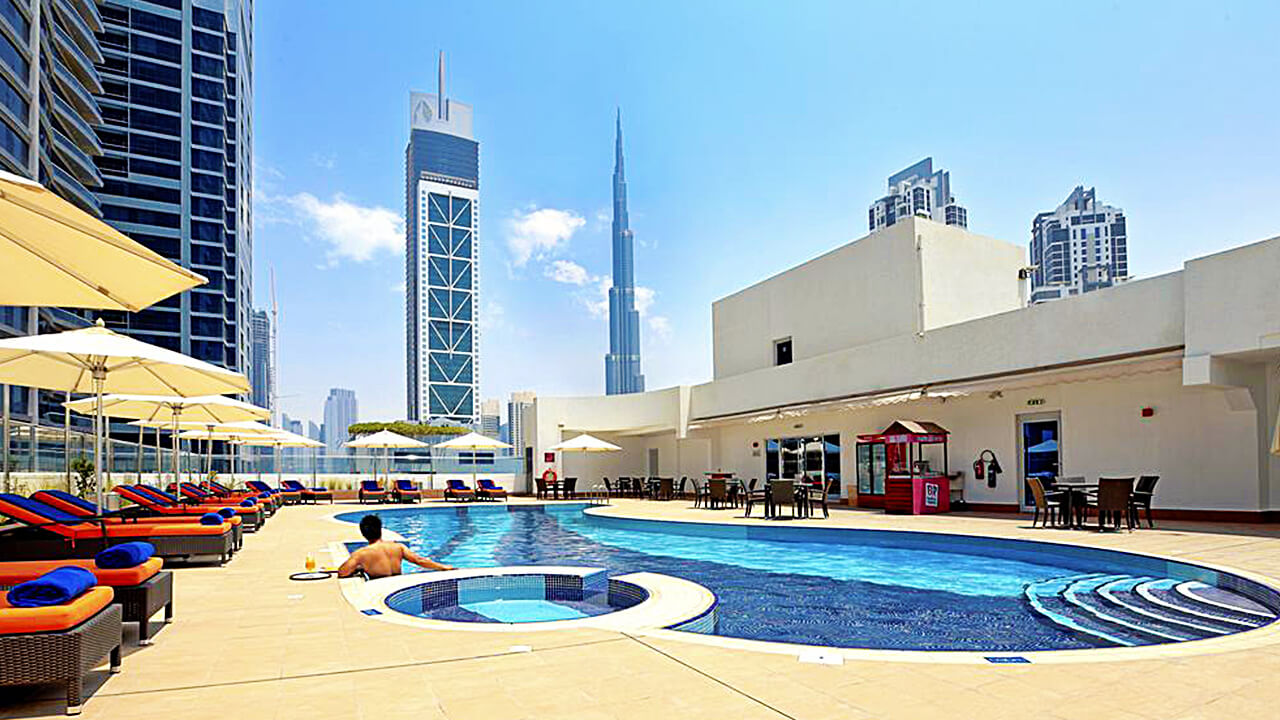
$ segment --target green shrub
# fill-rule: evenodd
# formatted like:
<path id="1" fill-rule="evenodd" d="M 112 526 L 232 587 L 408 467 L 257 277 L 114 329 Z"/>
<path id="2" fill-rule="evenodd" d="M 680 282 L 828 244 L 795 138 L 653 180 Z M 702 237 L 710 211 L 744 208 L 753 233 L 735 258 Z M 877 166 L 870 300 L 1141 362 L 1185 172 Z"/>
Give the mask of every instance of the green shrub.
<path id="1" fill-rule="evenodd" d="M 93 461 L 83 457 L 77 457 L 71 461 L 70 467 L 75 475 L 73 481 L 75 486 L 72 492 L 82 498 L 88 498 L 94 487 L 95 467 Z"/>

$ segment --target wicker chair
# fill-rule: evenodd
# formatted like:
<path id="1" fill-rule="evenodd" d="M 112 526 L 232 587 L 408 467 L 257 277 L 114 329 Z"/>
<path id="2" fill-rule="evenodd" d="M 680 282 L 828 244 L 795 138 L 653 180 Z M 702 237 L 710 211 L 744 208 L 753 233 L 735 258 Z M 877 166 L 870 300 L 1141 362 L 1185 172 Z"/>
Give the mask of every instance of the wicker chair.
<path id="1" fill-rule="evenodd" d="M 1032 491 L 1034 503 L 1033 529 L 1043 513 L 1042 528 L 1058 522 L 1065 522 L 1069 520 L 1066 516 L 1067 491 L 1050 491 L 1045 489 L 1041 478 L 1033 475 L 1027 478 L 1028 484 Z"/>
<path id="2" fill-rule="evenodd" d="M 785 505 L 790 505 L 792 518 L 797 517 L 796 492 L 795 481 L 778 479 L 770 482 L 768 493 L 769 506 L 771 510 L 770 517 L 774 519 L 780 518 L 780 508 Z"/>
<path id="3" fill-rule="evenodd" d="M 739 481 L 740 493 L 745 508 L 744 517 L 750 517 L 752 506 L 756 503 L 765 504 L 765 491 L 756 489 L 759 482 L 757 478 L 752 478 L 747 486 L 743 487 L 741 481 Z"/>
<path id="4" fill-rule="evenodd" d="M 728 481 L 722 479 L 713 479 L 708 481 L 708 486 L 707 501 L 712 509 L 716 509 L 729 503 Z"/>
<path id="5" fill-rule="evenodd" d="M 1138 478 L 1129 506 L 1129 510 L 1131 517 L 1131 524 L 1140 526 L 1140 511 L 1144 510 L 1149 528 L 1154 528 L 1151 505 L 1155 488 L 1159 479 L 1159 475 L 1143 475 Z"/>
<path id="6" fill-rule="evenodd" d="M 1103 530 L 1109 521 L 1113 521 L 1118 531 L 1122 519 L 1129 530 L 1133 530 L 1133 517 L 1129 510 L 1133 494 L 1134 477 L 1100 477 L 1096 499 L 1088 504 L 1098 512 L 1098 530 Z"/>
<path id="7" fill-rule="evenodd" d="M 570 500 L 574 499 L 576 494 L 576 485 L 579 478 L 573 477 L 565 477 L 562 486 L 562 495 L 563 499 Z"/>
<path id="8" fill-rule="evenodd" d="M 0 686 L 58 683 L 65 687 L 67 715 L 79 714 L 83 700 L 83 677 L 108 656 L 110 673 L 119 673 L 121 668 L 122 612 L 120 605 L 108 605 L 74 627 L 59 630 L 25 633 L 0 634 Z"/>

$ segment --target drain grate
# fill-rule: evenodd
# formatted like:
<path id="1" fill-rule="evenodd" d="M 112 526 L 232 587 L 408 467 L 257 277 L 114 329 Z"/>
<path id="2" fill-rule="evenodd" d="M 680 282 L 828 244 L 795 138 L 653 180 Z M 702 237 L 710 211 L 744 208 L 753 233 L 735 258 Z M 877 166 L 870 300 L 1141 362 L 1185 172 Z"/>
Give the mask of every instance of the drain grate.
<path id="1" fill-rule="evenodd" d="M 984 658 L 988 663 L 997 664 L 1028 664 L 1032 661 L 1022 656 L 987 656 Z"/>

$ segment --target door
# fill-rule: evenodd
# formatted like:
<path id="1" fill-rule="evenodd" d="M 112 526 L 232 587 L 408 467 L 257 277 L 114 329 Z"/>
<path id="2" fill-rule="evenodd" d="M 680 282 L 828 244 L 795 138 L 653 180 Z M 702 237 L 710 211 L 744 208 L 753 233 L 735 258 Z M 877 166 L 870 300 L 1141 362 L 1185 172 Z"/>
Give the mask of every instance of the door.
<path id="1" fill-rule="evenodd" d="M 1034 507 L 1034 498 L 1027 477 L 1038 477 L 1044 480 L 1052 480 L 1061 474 L 1061 422 L 1059 413 L 1043 413 L 1039 414 L 1019 416 L 1018 444 L 1020 484 L 1022 488 L 1022 503 L 1024 507 Z"/>
<path id="2" fill-rule="evenodd" d="M 648 464 L 647 473 L 650 478 L 659 475 L 659 448 L 648 448 L 647 458 Z"/>

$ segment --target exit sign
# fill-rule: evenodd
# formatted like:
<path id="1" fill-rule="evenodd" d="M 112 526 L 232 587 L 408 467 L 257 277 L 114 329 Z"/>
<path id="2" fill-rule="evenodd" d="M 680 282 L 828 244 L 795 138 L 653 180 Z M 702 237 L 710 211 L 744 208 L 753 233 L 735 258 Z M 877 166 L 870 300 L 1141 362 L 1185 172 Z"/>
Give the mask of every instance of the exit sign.
<path id="1" fill-rule="evenodd" d="M 1045 404 L 1045 398 L 1032 398 L 1028 399 L 1026 404 L 1029 406 L 1040 406 Z"/>

